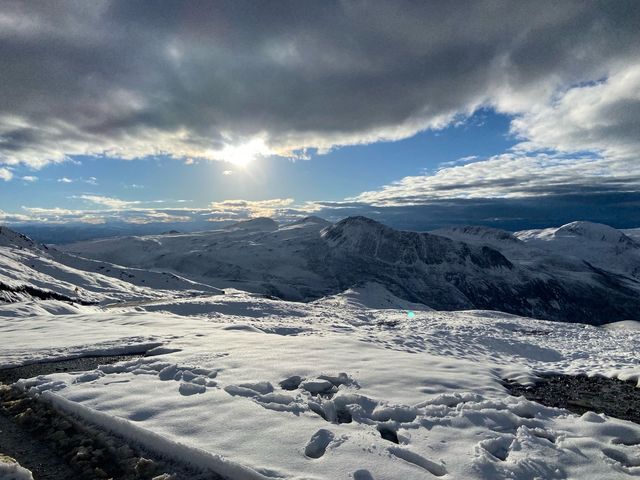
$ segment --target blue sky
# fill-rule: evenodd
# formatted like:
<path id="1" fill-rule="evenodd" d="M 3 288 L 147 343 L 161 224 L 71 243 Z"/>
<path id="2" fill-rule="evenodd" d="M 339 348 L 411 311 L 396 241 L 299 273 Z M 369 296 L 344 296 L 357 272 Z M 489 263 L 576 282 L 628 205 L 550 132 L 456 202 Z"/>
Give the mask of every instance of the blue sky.
<path id="1" fill-rule="evenodd" d="M 190 164 L 164 156 L 129 161 L 113 158 L 77 156 L 61 164 L 50 164 L 37 171 L 24 167 L 14 169 L 14 177 L 37 176 L 37 181 L 11 181 L 1 187 L 0 201 L 6 211 L 20 212 L 25 207 L 41 207 L 53 206 L 66 209 L 81 209 L 96 208 L 95 204 L 79 197 L 83 195 L 96 195 L 131 201 L 143 201 L 144 206 L 205 208 L 213 201 L 240 198 L 250 200 L 277 198 L 293 198 L 298 202 L 320 200 L 339 201 L 382 186 L 410 175 L 433 172 L 445 163 L 473 156 L 477 160 L 504 152 L 516 143 L 509 131 L 509 118 L 489 110 L 481 110 L 466 120 L 438 131 L 426 131 L 404 140 L 337 148 L 326 154 L 313 154 L 309 160 L 295 160 L 279 157 L 258 158 L 242 168 L 227 162 L 200 161 Z"/>
<path id="2" fill-rule="evenodd" d="M 640 7 L 632 0 L 595 2 L 543 0 L 533 3 L 482 0 L 451 2 L 238 2 L 169 2 L 106 0 L 78 7 L 74 2 L 62 0 L 56 3 L 10 2 L 3 6 L 0 58 L 0 222 L 16 225 L 108 227 L 140 231 L 143 225 L 158 224 L 157 230 L 207 228 L 218 223 L 269 215 L 283 222 L 314 213 L 333 220 L 360 213 L 403 228 L 430 229 L 448 223 L 478 223 L 511 229 L 589 220 L 625 227 L 639 226 L 640 164 Z"/>

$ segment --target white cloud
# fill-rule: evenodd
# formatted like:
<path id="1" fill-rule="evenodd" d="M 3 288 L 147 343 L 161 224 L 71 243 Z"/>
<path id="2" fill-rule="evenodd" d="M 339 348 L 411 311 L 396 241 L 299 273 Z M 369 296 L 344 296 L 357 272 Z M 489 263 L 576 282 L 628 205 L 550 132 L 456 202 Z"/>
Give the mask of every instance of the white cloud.
<path id="1" fill-rule="evenodd" d="M 233 174 L 234 172 L 231 170 L 224 170 L 222 173 L 223 175 L 228 176 Z"/>
<path id="2" fill-rule="evenodd" d="M 67 177 L 60 177 L 62 178 L 58 178 L 57 182 L 62 183 L 67 183 L 65 184 L 73 183 L 73 180 Z"/>
<path id="3" fill-rule="evenodd" d="M 107 196 L 95 195 L 84 194 L 82 195 L 75 196 L 71 197 L 80 199 L 96 204 L 108 207 L 114 209 L 121 209 L 142 203 L 139 201 L 127 201 Z"/>
<path id="4" fill-rule="evenodd" d="M 212 202 L 209 206 L 212 214 L 226 216 L 233 219 L 238 218 L 271 217 L 276 216 L 282 210 L 293 206 L 294 202 L 294 198 L 278 198 L 274 199 L 254 201 L 244 200 L 227 200 L 219 202 Z"/>
<path id="5" fill-rule="evenodd" d="M 0 180 L 6 181 L 10 181 L 13 177 L 13 174 L 10 169 L 2 167 L 0 167 Z"/>
<path id="6" fill-rule="evenodd" d="M 3 210 L 0 210 L 0 221 L 5 222 L 21 222 L 29 220 L 30 217 L 24 215 L 13 213 L 4 212 Z"/>
<path id="7" fill-rule="evenodd" d="M 194 220 L 209 209 L 182 209 L 178 208 L 166 209 L 142 208 L 135 207 L 123 209 L 112 207 L 118 204 L 117 199 L 108 199 L 108 197 L 92 198 L 92 200 L 100 200 L 92 203 L 100 204 L 108 207 L 108 209 L 76 209 L 36 207 L 22 206 L 27 215 L 11 213 L 11 214 L 0 211 L 0 221 L 4 218 L 12 222 L 39 222 L 51 224 L 81 223 L 96 224 L 103 224 L 109 222 L 121 222 L 135 224 L 182 222 Z"/>
<path id="8" fill-rule="evenodd" d="M 137 214 L 134 213 L 132 216 L 126 216 L 121 219 L 126 223 L 139 224 L 145 224 L 158 222 L 161 223 L 186 222 L 192 220 L 192 216 L 188 215 L 177 215 L 159 211 L 144 211 Z"/>
<path id="9" fill-rule="evenodd" d="M 66 209 L 58 207 L 51 208 L 39 207 L 32 207 L 22 206 L 22 209 L 26 211 L 32 215 L 52 216 L 56 216 L 79 215 L 85 213 L 81 210 L 76 210 Z"/>
<path id="10" fill-rule="evenodd" d="M 38 178 L 37 176 L 23 176 L 22 179 L 23 181 L 28 182 L 35 182 L 39 179 Z"/>
<path id="11" fill-rule="evenodd" d="M 550 103 L 540 104 L 512 121 L 512 131 L 524 140 L 518 147 L 523 150 L 550 149 L 562 152 L 576 152 L 593 151 L 609 158 L 623 158 L 636 162 L 640 151 L 640 64 L 634 64 L 620 69 L 614 72 L 605 80 L 597 83 L 575 86 L 562 93 Z"/>
<path id="12" fill-rule="evenodd" d="M 417 205 L 440 199 L 530 197 L 540 195 L 583 193 L 594 191 L 604 192 L 611 191 L 638 191 L 640 187 L 640 163 L 631 163 L 618 159 L 584 157 L 568 158 L 560 155 L 538 154 L 528 155 L 516 152 L 495 156 L 489 159 L 468 164 L 442 168 L 432 175 L 409 176 L 373 191 L 364 192 L 350 200 L 381 206 L 408 205 Z"/>

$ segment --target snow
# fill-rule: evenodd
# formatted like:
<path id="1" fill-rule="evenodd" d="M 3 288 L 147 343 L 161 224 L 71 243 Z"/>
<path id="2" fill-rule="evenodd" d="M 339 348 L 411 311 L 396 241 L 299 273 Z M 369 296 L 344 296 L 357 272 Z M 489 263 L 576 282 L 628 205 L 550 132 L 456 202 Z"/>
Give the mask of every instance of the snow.
<path id="1" fill-rule="evenodd" d="M 30 471 L 16 463 L 10 462 L 5 463 L 3 458 L 0 456 L 0 480 L 33 480 L 33 476 Z"/>
<path id="2" fill-rule="evenodd" d="M 319 301 L 326 303 L 330 302 L 337 306 L 343 306 L 350 305 L 370 308 L 375 309 L 401 309 L 409 311 L 420 310 L 431 310 L 430 308 L 420 303 L 409 302 L 396 296 L 387 290 L 384 286 L 374 282 L 366 282 L 363 286 L 350 288 L 341 293 L 331 296 L 325 297 Z"/>
<path id="3" fill-rule="evenodd" d="M 638 322 L 628 318 L 601 326 L 549 322 L 488 310 L 438 311 L 414 300 L 412 287 L 425 287 L 430 300 L 453 296 L 460 308 L 472 303 L 443 278 L 460 277 L 487 296 L 497 286 L 517 297 L 519 284 L 551 278 L 580 289 L 596 288 L 600 277 L 636 292 L 636 240 L 608 226 L 577 222 L 555 229 L 511 233 L 482 227 L 462 227 L 438 231 L 437 235 L 400 232 L 359 216 L 334 225 L 315 217 L 279 226 L 269 219 L 256 219 L 211 232 L 161 235 L 85 242 L 67 247 L 68 253 L 52 249 L 0 227 L 0 294 L 12 303 L 0 303 L 0 368 L 84 356 L 147 352 L 144 356 L 82 372 L 61 372 L 17 381 L 17 386 L 60 409 L 166 457 L 215 470 L 231 479 L 360 480 L 445 478 L 458 479 L 614 479 L 640 476 L 640 425 L 590 412 L 580 416 L 509 395 L 502 382 L 505 378 L 528 385 L 545 373 L 600 375 L 640 383 L 640 348 L 637 341 Z M 545 299 L 532 296 L 521 299 L 533 308 Z M 314 299 L 307 304 L 276 299 L 271 294 L 292 299 Z M 546 301 L 548 309 L 559 308 L 560 298 Z M 615 290 L 604 290 L 600 298 L 615 298 Z"/>
<path id="4" fill-rule="evenodd" d="M 539 321 L 491 311 L 439 312 L 423 308 L 411 319 L 404 308 L 375 308 L 333 297 L 306 304 L 271 299 L 236 291 L 232 295 L 189 298 L 97 311 L 0 318 L 0 364 L 9 365 L 102 352 L 117 352 L 156 348 L 152 355 L 78 374 L 60 373 L 18 382 L 21 387 L 65 410 L 169 457 L 214 469 L 234 479 L 421 479 L 435 477 L 462 479 L 631 478 L 640 472 L 636 463 L 640 425 L 590 413 L 580 416 L 508 395 L 500 380 L 507 377 L 526 383 L 542 372 L 587 373 L 640 381 L 640 370 L 637 331 Z M 397 437 L 397 444 L 381 436 Z"/>
<path id="5" fill-rule="evenodd" d="M 640 322 L 632 320 L 626 320 L 628 321 L 623 321 L 610 323 L 603 326 L 604 328 L 611 329 L 621 329 L 640 330 Z"/>
<path id="6" fill-rule="evenodd" d="M 64 301 L 64 304 L 30 305 L 35 308 L 65 308 L 71 310 L 81 308 L 69 302 L 87 305 L 146 301 L 153 299 L 187 296 L 221 294 L 220 290 L 205 284 L 192 281 L 171 273 L 123 267 L 109 263 L 73 256 L 39 244 L 5 227 L 0 227 L 0 301 L 27 300 L 34 297 L 49 301 Z"/>
<path id="7" fill-rule="evenodd" d="M 516 237 L 528 245 L 558 255 L 578 258 L 605 270 L 614 271 L 640 279 L 640 243 L 621 231 L 606 225 L 581 221 L 569 223 L 558 228 L 552 228 L 536 230 L 527 230 L 515 233 Z"/>
<path id="8" fill-rule="evenodd" d="M 66 252 L 113 264 L 154 271 L 175 272 L 184 278 L 226 290 L 237 289 L 290 300 L 311 301 L 333 295 L 337 302 L 358 302 L 373 308 L 399 308 L 412 311 L 425 306 L 440 310 L 496 309 L 533 317 L 564 321 L 599 323 L 640 318 L 640 248 L 634 244 L 603 242 L 586 228 L 572 226 L 573 236 L 563 235 L 561 241 L 533 241 L 534 233 L 526 242 L 511 233 L 483 227 L 463 227 L 439 231 L 437 235 L 395 230 L 365 217 L 350 217 L 335 224 L 311 217 L 301 221 L 278 226 L 270 219 L 256 219 L 219 230 L 205 232 L 108 239 L 77 243 L 63 247 Z M 618 230 L 603 226 L 608 238 L 628 238 Z M 580 247 L 584 235 L 595 238 L 587 247 Z M 597 258 L 586 255 L 591 248 Z"/>
<path id="9" fill-rule="evenodd" d="M 0 454 L 0 480 L 34 480 L 31 472 L 18 464 L 15 460 L 9 457 Z"/>

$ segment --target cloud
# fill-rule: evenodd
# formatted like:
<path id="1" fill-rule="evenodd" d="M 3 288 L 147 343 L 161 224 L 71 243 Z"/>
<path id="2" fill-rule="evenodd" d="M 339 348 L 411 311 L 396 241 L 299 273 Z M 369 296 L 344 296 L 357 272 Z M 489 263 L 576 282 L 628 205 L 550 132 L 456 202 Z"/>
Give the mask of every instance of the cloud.
<path id="1" fill-rule="evenodd" d="M 71 197 L 80 199 L 96 204 L 104 206 L 115 209 L 120 209 L 132 206 L 143 202 L 138 201 L 127 201 L 107 196 L 95 195 L 84 194 L 82 195 L 75 196 Z"/>
<path id="2" fill-rule="evenodd" d="M 25 215 L 13 213 L 4 212 L 3 210 L 0 210 L 0 222 L 13 223 L 22 222 L 30 220 L 30 217 Z"/>
<path id="3" fill-rule="evenodd" d="M 126 223 L 139 224 L 160 223 L 188 222 L 194 218 L 190 215 L 178 215 L 160 211 L 150 211 L 141 212 L 128 216 L 123 217 L 123 221 Z"/>
<path id="4" fill-rule="evenodd" d="M 77 215 L 85 213 L 81 210 L 77 210 L 67 209 L 56 207 L 52 208 L 40 207 L 30 207 L 24 206 L 21 208 L 29 213 L 29 214 L 39 216 L 62 216 Z"/>
<path id="5" fill-rule="evenodd" d="M 22 179 L 23 181 L 33 183 L 31 182 L 36 182 L 38 179 L 38 177 L 36 176 L 23 176 Z"/>
<path id="6" fill-rule="evenodd" d="M 222 173 L 223 175 L 228 176 L 233 174 L 234 172 L 231 170 L 224 170 Z"/>
<path id="7" fill-rule="evenodd" d="M 57 182 L 62 183 L 67 183 L 65 184 L 73 183 L 73 180 L 67 177 L 60 177 L 62 178 L 58 178 Z"/>
<path id="8" fill-rule="evenodd" d="M 86 199 L 93 203 L 108 207 L 108 209 L 75 209 L 36 207 L 22 206 L 22 210 L 26 212 L 26 215 L 5 213 L 0 211 L 0 221 L 5 214 L 8 222 L 34 224 L 38 223 L 55 224 L 74 224 L 78 223 L 91 224 L 119 223 L 132 224 L 170 223 L 196 221 L 206 222 L 207 218 L 199 218 L 209 209 L 162 209 L 131 207 L 127 208 L 121 207 L 123 201 L 106 197 L 95 196 L 99 198 Z M 126 203 L 135 204 L 140 202 L 124 202 Z"/>
<path id="9" fill-rule="evenodd" d="M 240 200 L 227 200 L 219 202 L 213 202 L 209 205 L 210 209 L 209 213 L 214 220 L 229 219 L 242 219 L 258 217 L 271 217 L 278 216 L 280 212 L 292 206 L 295 202 L 293 198 L 278 198 L 258 201 Z"/>
<path id="10" fill-rule="evenodd" d="M 493 156 L 489 159 L 457 166 L 442 168 L 435 173 L 429 175 L 409 176 L 378 189 L 362 193 L 351 200 L 379 206 L 416 205 L 429 203 L 434 200 L 464 198 L 510 198 L 549 195 L 640 191 L 640 163 L 616 159 L 584 156 L 567 158 L 563 156 L 539 153 L 531 155 L 515 152 Z"/>
<path id="11" fill-rule="evenodd" d="M 508 114 L 525 116 L 515 130 L 538 145 L 548 143 L 572 149 L 585 133 L 578 121 L 561 139 L 531 125 L 551 125 L 551 118 L 576 109 L 553 101 L 570 86 L 605 78 L 615 79 L 622 67 L 638 65 L 640 10 L 634 0 L 594 2 L 573 1 L 507 2 L 494 1 L 424 2 L 215 2 L 155 2 L 116 0 L 106 3 L 8 1 L 3 3 L 0 60 L 3 70 L 0 101 L 0 164 L 39 167 L 77 155 L 113 156 L 129 159 L 162 154 L 182 159 L 244 160 L 235 154 L 308 156 L 314 148 L 322 152 L 340 145 L 402 139 L 428 128 L 442 128 L 481 107 L 491 107 Z M 638 118 L 634 110 L 612 101 L 608 108 L 592 110 L 606 113 L 612 124 L 624 126 Z M 611 139 L 605 126 L 584 145 L 610 153 Z M 561 101 L 575 106 L 570 95 Z"/>
<path id="12" fill-rule="evenodd" d="M 6 181 L 10 181 L 13 177 L 13 174 L 11 170 L 7 168 L 1 167 L 0 168 L 0 180 Z"/>
<path id="13" fill-rule="evenodd" d="M 512 121 L 512 131 L 524 140 L 518 147 L 523 150 L 552 149 L 561 152 L 575 152 L 594 151 L 607 158 L 622 159 L 636 162 L 640 148 L 640 63 L 620 68 L 601 82 L 573 87 L 564 92 L 550 104 L 540 105 Z"/>

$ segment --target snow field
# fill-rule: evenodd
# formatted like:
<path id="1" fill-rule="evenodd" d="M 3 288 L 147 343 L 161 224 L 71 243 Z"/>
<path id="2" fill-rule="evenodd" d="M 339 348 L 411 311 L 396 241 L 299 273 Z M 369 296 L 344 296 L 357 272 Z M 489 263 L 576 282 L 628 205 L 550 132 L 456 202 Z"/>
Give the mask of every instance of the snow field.
<path id="1" fill-rule="evenodd" d="M 20 382 L 22 387 L 49 400 L 57 406 L 151 448 L 227 474 L 232 478 L 351 479 L 411 479 L 575 478 L 598 479 L 632 478 L 639 474 L 640 426 L 595 414 L 575 415 L 508 395 L 499 380 L 506 377 L 530 382 L 537 372 L 591 373 L 639 381 L 640 370 L 636 331 L 544 322 L 493 312 L 448 312 L 420 311 L 410 320 L 404 310 L 372 309 L 334 298 L 305 305 L 271 300 L 239 293 L 229 296 L 187 300 L 135 307 L 141 311 L 39 316 L 0 320 L 0 336 L 7 342 L 0 354 L 1 364 L 15 364 L 94 351 L 163 344 L 152 356 L 103 367 L 80 374 L 61 373 Z"/>

